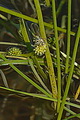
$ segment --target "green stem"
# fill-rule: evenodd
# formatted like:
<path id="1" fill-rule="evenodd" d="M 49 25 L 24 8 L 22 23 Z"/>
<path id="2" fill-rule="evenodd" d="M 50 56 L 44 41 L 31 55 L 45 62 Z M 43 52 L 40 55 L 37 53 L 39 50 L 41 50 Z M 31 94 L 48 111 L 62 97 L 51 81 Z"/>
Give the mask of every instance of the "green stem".
<path id="1" fill-rule="evenodd" d="M 46 80 L 48 79 L 47 75 L 45 74 L 40 65 L 36 56 L 31 56 L 31 58 L 32 58 L 34 63 L 37 67 L 37 69 L 41 77 Z M 44 64 L 44 63 L 43 62 L 43 64 Z"/>
<path id="2" fill-rule="evenodd" d="M 68 0 L 68 22 L 67 35 L 67 55 L 65 67 L 65 73 L 67 74 L 68 73 L 69 63 L 70 50 L 70 36 L 71 24 L 71 0 Z"/>
<path id="3" fill-rule="evenodd" d="M 9 86 L 5 75 L 3 71 L 0 69 L 0 74 L 2 78 L 3 82 L 5 86 L 5 87 L 9 88 Z"/>
<path id="4" fill-rule="evenodd" d="M 80 119 L 80 113 L 78 114 L 76 114 L 69 117 L 63 120 L 69 120 L 75 117 L 79 117 Z"/>
<path id="5" fill-rule="evenodd" d="M 63 108 L 66 110 L 66 111 L 74 116 L 75 116 L 75 114 L 78 119 L 79 117 L 80 119 L 80 116 L 78 115 L 76 115 L 77 114 L 76 113 L 66 107 Z M 70 117 L 67 118 L 63 120 L 66 120 Z"/>
<path id="6" fill-rule="evenodd" d="M 67 112 L 72 114 L 76 114 L 76 113 L 66 107 L 63 108 L 67 111 Z"/>
<path id="7" fill-rule="evenodd" d="M 46 59 L 48 67 L 49 74 L 51 86 L 52 90 L 53 98 L 57 98 L 57 89 L 55 77 L 53 66 L 51 57 L 48 45 L 45 31 L 44 26 L 42 14 L 39 2 L 38 0 L 34 0 L 35 5 L 36 7 L 38 18 L 39 25 L 41 37 L 43 38 L 45 42 L 47 47 L 45 55 L 46 55 Z"/>
<path id="8" fill-rule="evenodd" d="M 58 115 L 58 119 L 56 120 L 61 120 L 62 115 L 64 107 L 66 101 L 66 97 L 67 97 L 70 85 L 70 81 L 71 81 L 74 68 L 74 64 L 76 56 L 78 46 L 79 42 L 79 38 L 80 30 L 80 23 L 78 29 L 78 30 L 75 42 L 75 44 L 73 52 L 72 61 L 70 69 L 70 71 L 67 81 L 67 83 L 64 94 L 61 106 L 59 111 L 60 111 Z"/>
<path id="9" fill-rule="evenodd" d="M 58 101 L 54 99 L 46 96 L 43 94 L 30 93 L 25 92 L 12 89 L 0 86 L 0 89 L 6 90 L 14 93 L 19 93 L 17 94 L 21 95 L 19 94 L 26 95 L 39 98 L 51 101 Z"/>
<path id="10" fill-rule="evenodd" d="M 26 28 L 25 23 L 23 19 L 18 20 L 20 21 L 20 30 L 23 37 L 23 39 L 27 47 L 27 50 L 30 52 L 34 51 L 33 50 L 32 46 L 31 46 L 30 42 Z"/>
<path id="11" fill-rule="evenodd" d="M 27 59 L 25 60 L 12 60 L 0 61 L 0 66 L 3 65 L 16 64 L 24 64 L 24 65 L 28 64 L 28 60 Z"/>
<path id="12" fill-rule="evenodd" d="M 57 18 L 60 12 L 61 12 L 62 8 L 66 1 L 67 0 L 61 0 L 61 1 L 57 10 L 57 14 L 56 12 Z"/>
<path id="13" fill-rule="evenodd" d="M 9 47 L 9 45 L 13 46 L 17 46 L 26 47 L 25 45 L 17 43 L 14 43 L 10 42 L 12 43 L 8 42 L 0 42 L 0 46 L 1 44 L 4 45 L 8 45 Z"/>
<path id="14" fill-rule="evenodd" d="M 38 80 L 46 91 L 50 94 L 51 94 L 51 93 L 47 87 L 41 79 L 36 70 L 34 67 L 34 66 L 31 59 L 29 57 L 28 59 L 29 63 L 31 67 L 31 68 Z"/>
<path id="15" fill-rule="evenodd" d="M 45 0 L 47 6 L 50 6 L 50 0 Z"/>
<path id="16" fill-rule="evenodd" d="M 18 20 L 20 21 L 20 29 L 25 42 L 26 44 L 26 42 L 30 42 L 27 31 L 25 25 L 24 20 L 22 19 Z"/>
<path id="17" fill-rule="evenodd" d="M 57 66 L 58 79 L 57 77 L 58 81 L 58 99 L 57 112 L 59 112 L 60 103 L 61 95 L 61 75 L 60 62 L 60 53 L 58 39 L 58 34 L 57 27 L 56 14 L 55 1 L 56 0 L 52 0 L 52 8 L 53 16 L 54 30 L 55 34 L 56 48 L 56 54 L 57 60 L 57 64 L 58 68 Z"/>

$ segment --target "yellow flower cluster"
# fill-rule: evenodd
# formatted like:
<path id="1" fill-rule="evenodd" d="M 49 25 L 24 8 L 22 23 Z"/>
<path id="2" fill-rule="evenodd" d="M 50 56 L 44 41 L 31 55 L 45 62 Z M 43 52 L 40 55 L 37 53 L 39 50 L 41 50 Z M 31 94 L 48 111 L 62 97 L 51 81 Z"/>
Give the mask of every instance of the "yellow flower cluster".
<path id="1" fill-rule="evenodd" d="M 20 49 L 16 47 L 13 47 L 9 49 L 7 53 L 8 55 L 13 56 L 18 56 L 23 53 L 21 51 Z"/>
<path id="2" fill-rule="evenodd" d="M 44 45 L 37 45 L 34 50 L 37 55 L 42 56 L 46 51 L 46 44 L 42 44 Z"/>

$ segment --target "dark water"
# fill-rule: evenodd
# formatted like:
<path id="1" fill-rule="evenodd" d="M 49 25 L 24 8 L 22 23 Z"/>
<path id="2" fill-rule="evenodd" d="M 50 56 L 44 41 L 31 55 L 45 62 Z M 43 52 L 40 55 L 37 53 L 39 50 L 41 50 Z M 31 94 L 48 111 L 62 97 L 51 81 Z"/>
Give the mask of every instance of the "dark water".
<path id="1" fill-rule="evenodd" d="M 53 107 L 52 109 L 51 105 L 51 102 L 47 101 L 40 100 L 36 98 L 32 98 L 27 96 L 28 97 L 23 97 L 23 98 L 12 95 L 13 96 L 6 97 L 0 96 L 0 120 L 53 120 L 53 119 L 55 120 Z"/>

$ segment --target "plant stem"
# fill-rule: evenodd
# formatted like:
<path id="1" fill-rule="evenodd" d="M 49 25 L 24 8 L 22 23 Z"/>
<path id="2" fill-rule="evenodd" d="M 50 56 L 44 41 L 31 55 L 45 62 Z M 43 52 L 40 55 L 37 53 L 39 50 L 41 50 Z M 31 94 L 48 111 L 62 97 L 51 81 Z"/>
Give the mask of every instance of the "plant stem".
<path id="1" fill-rule="evenodd" d="M 57 89 L 55 77 L 53 66 L 51 57 L 48 45 L 45 31 L 44 26 L 42 14 L 39 2 L 38 0 L 34 0 L 35 5 L 36 7 L 38 18 L 39 25 L 41 37 L 43 38 L 45 42 L 47 47 L 45 55 L 46 55 L 46 59 L 48 67 L 49 74 L 51 86 L 52 90 L 53 98 L 57 98 Z M 55 104 L 55 106 L 56 106 L 56 105 Z"/>
<path id="2" fill-rule="evenodd" d="M 47 87 L 42 80 L 38 74 L 35 68 L 34 67 L 33 63 L 31 62 L 33 62 L 29 57 L 28 60 L 32 70 L 40 83 L 46 91 L 50 94 L 51 94 L 51 93 Z"/>
<path id="3" fill-rule="evenodd" d="M 5 86 L 5 87 L 9 88 L 9 86 L 5 75 L 3 71 L 0 69 L 0 73 L 4 84 Z"/>
<path id="4" fill-rule="evenodd" d="M 26 59 L 24 60 L 12 60 L 0 61 L 0 66 L 3 65 L 16 64 L 24 64 L 24 65 L 28 64 L 28 60 Z"/>
<path id="5" fill-rule="evenodd" d="M 33 50 L 33 49 L 30 42 L 26 28 L 25 23 L 23 19 L 18 20 L 20 21 L 20 30 L 23 37 L 23 39 L 27 47 L 27 50 L 30 52 L 34 51 Z"/>
<path id="6" fill-rule="evenodd" d="M 61 1 L 57 10 L 57 14 L 56 12 L 57 18 L 59 14 L 60 13 L 63 6 L 67 0 L 61 0 Z"/>
<path id="7" fill-rule="evenodd" d="M 61 120 L 62 115 L 64 107 L 66 101 L 66 97 L 67 97 L 70 85 L 70 81 L 71 81 L 74 68 L 74 64 L 76 56 L 78 46 L 79 42 L 79 38 L 80 30 L 80 23 L 78 29 L 78 30 L 75 42 L 75 44 L 73 52 L 72 61 L 70 69 L 70 71 L 67 81 L 67 83 L 64 94 L 61 106 L 59 111 L 60 111 L 58 115 L 58 119 L 56 120 Z"/>
<path id="8" fill-rule="evenodd" d="M 50 6 L 50 0 L 45 0 L 47 6 Z"/>
<path id="9" fill-rule="evenodd" d="M 8 45 L 9 47 L 9 45 L 13 46 L 17 46 L 26 47 L 25 45 L 17 43 L 7 42 L 0 42 L 0 46 L 1 44 L 4 45 Z"/>
<path id="10" fill-rule="evenodd" d="M 71 0 L 68 0 L 68 21 L 67 34 L 67 55 L 65 67 L 65 74 L 69 73 L 68 72 L 69 62 L 70 50 L 70 36 L 71 24 Z"/>
<path id="11" fill-rule="evenodd" d="M 75 114 L 63 120 L 69 120 L 75 117 L 79 117 L 80 119 L 80 112 L 79 114 Z"/>
<path id="12" fill-rule="evenodd" d="M 58 67 L 57 68 L 58 79 L 57 77 L 58 81 L 58 99 L 57 112 L 59 112 L 60 103 L 61 95 L 61 75 L 60 62 L 60 53 L 58 40 L 58 36 L 57 25 L 56 16 L 56 12 L 55 8 L 56 10 L 55 5 L 55 0 L 52 0 L 52 6 L 53 18 L 54 28 L 55 36 L 56 46 L 56 50 L 57 64 Z"/>
<path id="13" fill-rule="evenodd" d="M 26 42 L 30 42 L 27 31 L 25 25 L 24 20 L 22 19 L 18 20 L 20 21 L 20 29 L 25 42 L 26 44 Z"/>
<path id="14" fill-rule="evenodd" d="M 66 107 L 63 108 L 67 111 L 67 112 L 72 114 L 76 114 L 76 113 Z"/>
<path id="15" fill-rule="evenodd" d="M 74 116 L 76 115 L 77 118 L 80 118 L 80 116 L 76 115 L 76 113 L 66 107 L 63 108 L 69 113 L 72 114 Z M 63 120 L 67 120 L 67 118 Z M 69 118 L 69 117 L 68 118 Z"/>
<path id="16" fill-rule="evenodd" d="M 45 80 L 49 79 L 48 78 L 47 76 L 42 69 L 40 65 L 36 56 L 31 56 L 31 58 L 32 58 L 34 63 L 37 67 L 37 69 L 41 77 Z M 44 63 L 43 62 L 43 64 L 44 64 Z"/>

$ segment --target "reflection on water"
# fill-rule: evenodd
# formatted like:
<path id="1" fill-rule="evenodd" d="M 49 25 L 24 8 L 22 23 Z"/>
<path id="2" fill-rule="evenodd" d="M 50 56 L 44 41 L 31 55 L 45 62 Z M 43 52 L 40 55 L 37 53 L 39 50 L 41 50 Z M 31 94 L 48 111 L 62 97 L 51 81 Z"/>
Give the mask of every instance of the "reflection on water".
<path id="1" fill-rule="evenodd" d="M 51 108 L 51 103 L 48 101 L 41 100 L 36 98 L 28 97 L 20 98 L 22 97 L 12 96 L 14 95 L 7 97 L 7 100 L 5 97 L 1 96 L 0 97 L 0 107 L 1 105 L 0 110 L 0 120 L 53 120 L 54 116 L 54 111 L 52 107 Z M 6 99 L 6 102 L 3 101 Z M 5 105 L 2 104 L 6 103 L 5 104 Z M 4 105 L 4 109 L 3 107 Z"/>

